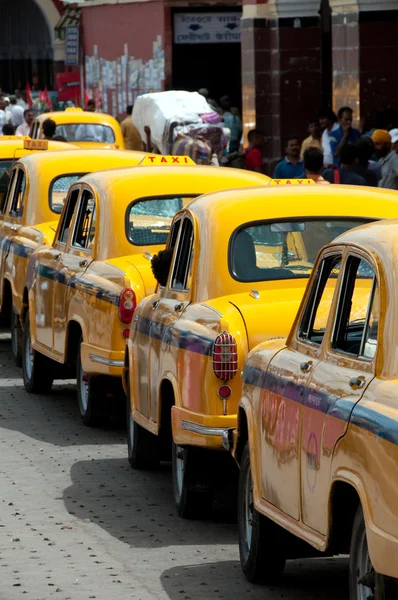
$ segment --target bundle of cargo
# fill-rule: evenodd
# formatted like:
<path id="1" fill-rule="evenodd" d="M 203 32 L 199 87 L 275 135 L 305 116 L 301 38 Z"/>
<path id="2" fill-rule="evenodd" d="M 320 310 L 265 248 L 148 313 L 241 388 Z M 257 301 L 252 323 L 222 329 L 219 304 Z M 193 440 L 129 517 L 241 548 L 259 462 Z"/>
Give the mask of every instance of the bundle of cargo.
<path id="1" fill-rule="evenodd" d="M 228 147 L 230 134 L 229 129 L 224 128 L 221 117 L 210 107 L 205 98 L 196 92 L 176 91 L 169 91 L 142 95 L 136 99 L 132 115 L 133 121 L 149 150 L 164 154 L 186 155 L 191 157 L 197 164 L 211 164 L 215 156 L 220 160 Z"/>

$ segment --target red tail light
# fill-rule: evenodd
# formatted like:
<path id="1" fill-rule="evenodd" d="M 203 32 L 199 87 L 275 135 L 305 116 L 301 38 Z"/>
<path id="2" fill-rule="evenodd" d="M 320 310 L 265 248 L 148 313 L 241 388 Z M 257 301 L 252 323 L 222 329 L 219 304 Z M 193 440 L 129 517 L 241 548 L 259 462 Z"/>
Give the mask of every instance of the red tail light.
<path id="1" fill-rule="evenodd" d="M 122 291 L 120 298 L 119 309 L 119 317 L 122 322 L 126 324 L 131 323 L 136 306 L 137 305 L 135 292 L 131 288 L 127 288 Z"/>
<path id="2" fill-rule="evenodd" d="M 232 335 L 224 332 L 217 337 L 213 346 L 213 369 L 216 377 L 223 381 L 228 381 L 234 377 L 238 368 L 238 358 L 236 341 Z"/>

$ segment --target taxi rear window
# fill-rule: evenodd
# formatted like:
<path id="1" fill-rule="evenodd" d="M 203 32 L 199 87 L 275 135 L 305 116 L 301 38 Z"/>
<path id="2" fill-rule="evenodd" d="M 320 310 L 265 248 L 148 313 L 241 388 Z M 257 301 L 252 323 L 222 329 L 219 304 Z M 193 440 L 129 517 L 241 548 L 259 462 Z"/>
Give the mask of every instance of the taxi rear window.
<path id="1" fill-rule="evenodd" d="M 49 199 L 50 209 L 57 214 L 61 214 L 66 197 L 70 187 L 73 184 L 81 177 L 87 173 L 67 173 L 58 176 L 52 180 L 49 189 Z"/>
<path id="2" fill-rule="evenodd" d="M 250 282 L 285 279 L 306 278 L 310 276 L 315 260 L 320 249 L 351 228 L 370 222 L 370 219 L 352 218 L 334 218 L 308 219 L 300 220 L 288 220 L 248 223 L 242 226 L 232 234 L 229 244 L 229 270 L 232 277 L 240 282 Z"/>
<path id="3" fill-rule="evenodd" d="M 87 142 L 106 143 L 111 144 L 115 142 L 115 137 L 113 129 L 110 127 L 105 125 L 94 123 L 81 123 L 79 124 L 59 124 L 56 128 L 56 135 L 63 136 L 69 142 Z"/>
<path id="4" fill-rule="evenodd" d="M 172 220 L 177 212 L 183 208 L 184 204 L 184 199 L 190 199 L 196 197 L 196 195 L 180 195 L 176 196 L 148 197 L 136 200 L 129 205 L 126 212 L 126 235 L 129 242 L 135 245 L 157 245 L 166 244 Z"/>

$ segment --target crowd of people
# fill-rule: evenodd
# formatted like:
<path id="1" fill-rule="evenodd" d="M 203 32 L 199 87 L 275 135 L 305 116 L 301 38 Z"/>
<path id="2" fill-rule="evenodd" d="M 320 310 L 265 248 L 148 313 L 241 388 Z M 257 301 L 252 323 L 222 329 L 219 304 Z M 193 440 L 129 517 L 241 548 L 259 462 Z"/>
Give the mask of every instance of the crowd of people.
<path id="1" fill-rule="evenodd" d="M 353 110 L 346 106 L 340 108 L 336 114 L 330 109 L 321 110 L 308 126 L 308 137 L 301 141 L 298 136 L 291 136 L 285 140 L 285 157 L 275 166 L 272 176 L 276 179 L 297 179 L 305 177 L 311 178 L 320 184 L 332 184 L 339 183 L 351 185 L 364 185 L 398 190 L 398 129 L 394 126 L 396 118 L 394 111 L 386 111 L 379 116 L 379 127 L 370 128 L 361 120 L 361 131 L 353 126 Z M 248 147 L 245 153 L 245 165 L 247 169 L 264 172 L 263 152 L 266 138 L 265 134 L 258 130 L 251 130 L 248 136 Z"/>

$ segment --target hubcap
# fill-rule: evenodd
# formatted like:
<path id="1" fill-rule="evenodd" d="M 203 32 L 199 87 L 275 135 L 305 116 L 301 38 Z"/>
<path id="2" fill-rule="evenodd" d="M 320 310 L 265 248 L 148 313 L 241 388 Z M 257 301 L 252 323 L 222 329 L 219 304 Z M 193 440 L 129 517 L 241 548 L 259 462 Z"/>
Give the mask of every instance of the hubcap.
<path id="1" fill-rule="evenodd" d="M 183 485 L 185 464 L 184 457 L 184 450 L 180 446 L 176 446 L 175 451 L 175 465 L 176 481 L 177 487 L 178 499 L 181 497 Z"/>
<path id="2" fill-rule="evenodd" d="M 366 536 L 366 530 L 364 529 L 359 542 L 359 546 L 357 556 L 356 572 L 357 576 L 357 600 L 373 600 L 374 596 L 374 578 L 375 580 L 374 571 L 370 558 L 368 548 Z"/>
<path id="3" fill-rule="evenodd" d="M 24 357 L 25 359 L 25 370 L 27 377 L 29 380 L 32 378 L 33 368 L 34 354 L 34 350 L 32 349 L 30 337 L 30 330 L 26 334 L 25 349 Z"/>
<path id="4" fill-rule="evenodd" d="M 88 378 L 87 374 L 83 370 L 80 362 L 80 383 L 79 381 L 80 389 L 80 399 L 81 409 L 83 416 L 87 412 L 88 404 L 89 387 Z"/>
<path id="5" fill-rule="evenodd" d="M 244 540 L 248 551 L 250 551 L 252 539 L 252 532 L 253 510 L 253 499 L 252 486 L 251 473 L 250 468 L 248 468 L 245 475 L 244 495 L 243 502 L 244 503 L 242 516 L 243 520 L 243 528 Z"/>

